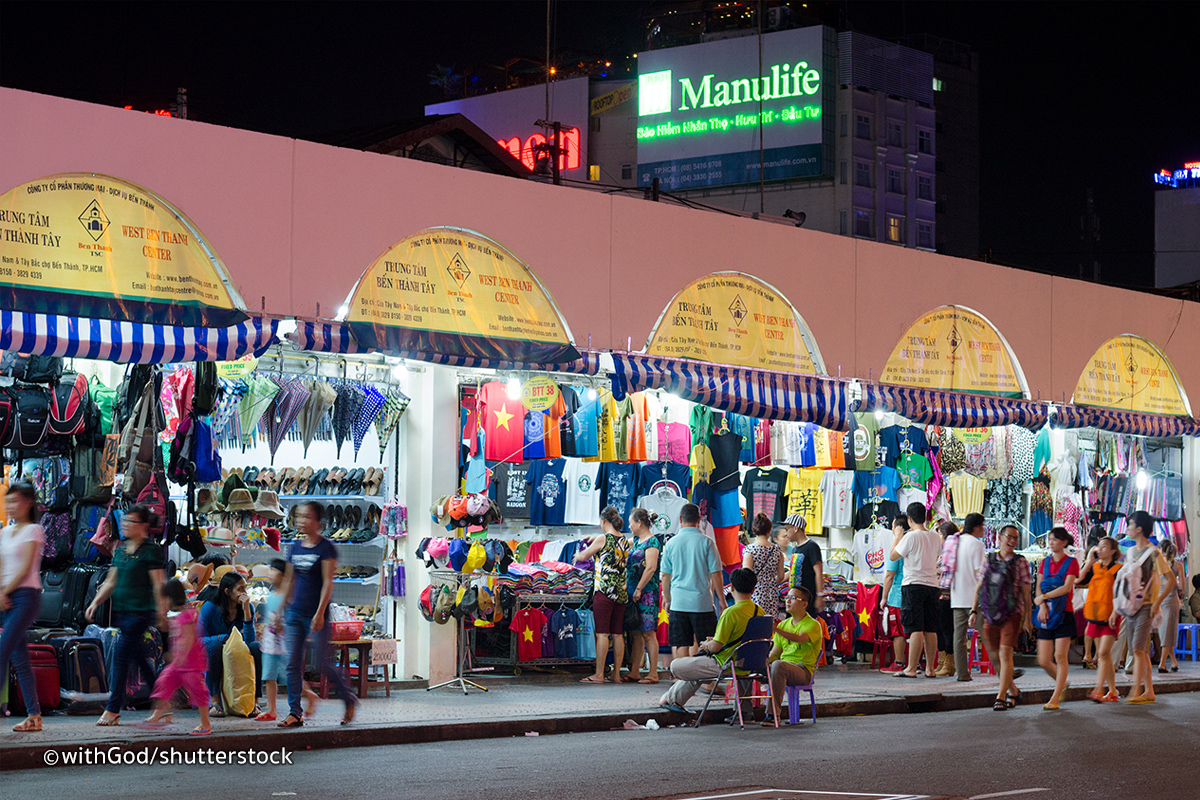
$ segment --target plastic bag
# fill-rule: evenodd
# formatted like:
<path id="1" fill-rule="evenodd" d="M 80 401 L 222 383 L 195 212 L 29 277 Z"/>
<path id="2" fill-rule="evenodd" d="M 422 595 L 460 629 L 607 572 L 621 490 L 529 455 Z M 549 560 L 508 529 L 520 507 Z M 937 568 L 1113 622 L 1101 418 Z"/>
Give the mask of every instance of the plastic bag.
<path id="1" fill-rule="evenodd" d="M 223 647 L 223 680 L 222 691 L 226 713 L 230 715 L 248 717 L 255 711 L 255 665 L 253 657 L 239 630 L 234 628 Z"/>

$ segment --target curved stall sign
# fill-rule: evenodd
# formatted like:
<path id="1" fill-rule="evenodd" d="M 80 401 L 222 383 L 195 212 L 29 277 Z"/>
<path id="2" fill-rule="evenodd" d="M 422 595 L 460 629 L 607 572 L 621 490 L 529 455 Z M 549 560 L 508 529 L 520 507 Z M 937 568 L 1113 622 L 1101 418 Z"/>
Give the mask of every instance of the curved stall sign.
<path id="1" fill-rule="evenodd" d="M 789 301 L 774 287 L 749 275 L 730 271 L 710 274 L 692 282 L 674 296 L 656 323 L 647 342 L 647 355 L 696 360 L 726 365 L 816 375 L 826 375 L 824 363 L 814 337 L 803 319 Z"/>
<path id="2" fill-rule="evenodd" d="M 947 305 L 933 309 L 913 323 L 896 346 L 886 364 L 881 377 L 881 382 L 924 388 L 1017 398 L 1028 397 L 1028 389 L 1019 364 L 1003 336 L 985 317 L 966 307 Z"/>
<path id="3" fill-rule="evenodd" d="M 146 189 L 113 177 L 87 173 L 67 173 L 41 178 L 21 185 L 0 196 L 0 308 L 38 313 L 200 327 L 228 327 L 247 319 L 242 303 L 216 255 L 191 222 L 169 203 Z"/>
<path id="4" fill-rule="evenodd" d="M 563 363 L 579 359 L 568 327 L 547 291 L 524 263 L 504 247 L 482 234 L 458 228 L 438 227 L 419 231 L 391 247 L 366 270 L 348 298 L 346 320 L 361 346 L 395 353 L 416 352 L 513 361 Z"/>
<path id="5" fill-rule="evenodd" d="M 1164 354 L 1151 342 L 1139 336 L 1124 334 L 1108 340 L 1091 357 L 1075 388 L 1073 399 L 1074 404 L 1144 413 L 1191 416 L 1190 407 L 1185 393 L 1172 366 Z"/>

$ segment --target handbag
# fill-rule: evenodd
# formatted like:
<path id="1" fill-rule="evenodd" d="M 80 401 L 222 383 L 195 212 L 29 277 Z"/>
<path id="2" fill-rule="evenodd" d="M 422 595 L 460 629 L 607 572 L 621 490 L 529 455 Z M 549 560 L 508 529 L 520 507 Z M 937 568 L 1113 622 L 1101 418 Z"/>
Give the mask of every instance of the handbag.
<path id="1" fill-rule="evenodd" d="M 96 528 L 96 532 L 91 537 L 90 541 L 103 556 L 111 558 L 115 549 L 116 545 L 120 538 L 121 520 L 123 516 L 123 511 L 118 504 L 117 498 L 113 497 L 110 501 Z"/>

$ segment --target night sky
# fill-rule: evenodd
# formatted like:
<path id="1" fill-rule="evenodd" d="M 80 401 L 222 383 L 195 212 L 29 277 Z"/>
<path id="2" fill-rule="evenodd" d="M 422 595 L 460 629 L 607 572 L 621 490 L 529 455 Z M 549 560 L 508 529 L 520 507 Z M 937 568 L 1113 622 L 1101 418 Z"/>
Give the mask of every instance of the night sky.
<path id="1" fill-rule="evenodd" d="M 1080 226 L 1087 190 L 1092 187 L 1100 220 L 1101 281 L 1124 286 L 1153 283 L 1153 171 L 1200 159 L 1200 51 L 1193 43 L 1200 26 L 1200 3 L 960 2 L 847 2 L 828 4 L 825 12 L 849 21 L 855 29 L 884 38 L 927 32 L 971 45 L 981 55 L 982 248 L 992 261 L 1070 275 L 1077 274 L 1081 257 Z M 6 0 L 0 4 L 0 85 L 103 104 L 148 109 L 167 107 L 179 85 L 189 89 L 189 117 L 211 123 L 301 138 L 326 139 L 335 131 L 419 116 L 424 104 L 442 99 L 427 77 L 438 64 L 468 70 L 521 57 L 542 61 L 547 43 L 545 1 L 356 3 L 29 3 Z M 645 21 L 659 3 L 555 1 L 554 44 L 556 57 L 618 58 L 643 48 Z"/>

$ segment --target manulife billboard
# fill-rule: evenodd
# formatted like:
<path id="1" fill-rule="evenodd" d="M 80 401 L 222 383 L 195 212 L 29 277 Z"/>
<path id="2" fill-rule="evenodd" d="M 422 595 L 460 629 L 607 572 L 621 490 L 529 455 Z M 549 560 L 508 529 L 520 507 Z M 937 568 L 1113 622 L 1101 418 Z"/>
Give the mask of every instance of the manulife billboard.
<path id="1" fill-rule="evenodd" d="M 639 185 L 648 185 L 658 177 L 661 189 L 673 190 L 822 175 L 823 107 L 827 80 L 834 81 L 832 66 L 827 69 L 823 51 L 823 26 L 769 33 L 760 37 L 749 36 L 639 53 L 637 144 Z"/>

